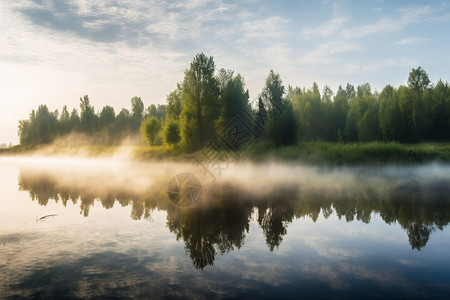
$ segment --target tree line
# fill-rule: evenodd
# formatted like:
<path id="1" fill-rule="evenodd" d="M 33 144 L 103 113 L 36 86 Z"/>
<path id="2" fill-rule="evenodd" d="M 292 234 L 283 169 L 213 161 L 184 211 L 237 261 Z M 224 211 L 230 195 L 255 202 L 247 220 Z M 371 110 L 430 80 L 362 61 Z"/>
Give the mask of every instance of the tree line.
<path id="1" fill-rule="evenodd" d="M 210 143 L 218 143 L 232 129 L 241 135 L 240 139 L 247 142 L 255 140 L 266 141 L 275 145 L 294 145 L 301 141 L 359 142 L 382 141 L 395 141 L 403 143 L 414 143 L 426 141 L 450 141 L 450 88 L 448 82 L 439 81 L 432 85 L 427 73 L 420 67 L 411 71 L 406 85 L 395 87 L 387 84 L 381 92 L 373 91 L 369 83 L 364 83 L 356 87 L 348 83 L 334 93 L 329 86 L 324 86 L 322 94 L 315 82 L 311 88 L 284 86 L 279 75 L 271 69 L 256 103 L 251 104 L 243 76 L 231 70 L 216 69 L 213 57 L 200 53 L 195 56 L 189 68 L 185 70 L 183 82 L 178 82 L 175 89 L 167 95 L 167 105 L 151 105 L 146 110 L 139 96 L 131 99 L 131 111 L 123 108 L 116 116 L 113 107 L 106 106 L 97 114 L 86 95 L 80 99 L 80 115 L 75 108 L 69 115 L 66 105 L 60 115 L 58 111 L 50 112 L 44 104 L 31 112 L 30 119 L 19 121 L 20 144 L 38 144 L 51 142 L 53 138 L 75 131 L 90 134 L 102 132 L 112 139 L 118 140 L 131 133 L 137 133 L 139 129 L 150 145 L 164 144 L 177 146 L 188 152 L 200 150 Z"/>
<path id="2" fill-rule="evenodd" d="M 165 116 L 166 105 L 150 105 L 146 109 L 140 97 L 133 97 L 131 100 L 131 111 L 123 107 L 117 115 L 114 108 L 108 105 L 104 106 L 100 112 L 96 112 L 94 107 L 91 103 L 88 94 L 80 98 L 80 112 L 75 108 L 69 113 L 67 106 L 63 107 L 60 114 L 58 110 L 50 111 L 46 105 L 41 105 L 30 113 L 29 119 L 19 121 L 19 127 L 18 132 L 20 144 L 25 145 L 31 145 L 46 144 L 52 142 L 55 138 L 73 133 L 80 133 L 96 137 L 102 137 L 98 142 L 113 143 L 119 142 L 128 135 L 139 134 L 139 129 L 143 120 L 150 117 L 154 117 L 163 120 Z"/>

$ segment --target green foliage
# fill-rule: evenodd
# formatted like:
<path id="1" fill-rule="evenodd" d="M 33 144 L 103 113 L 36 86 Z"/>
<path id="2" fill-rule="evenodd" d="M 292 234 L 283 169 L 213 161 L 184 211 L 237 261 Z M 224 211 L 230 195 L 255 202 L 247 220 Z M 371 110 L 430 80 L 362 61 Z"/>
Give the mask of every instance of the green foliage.
<path id="1" fill-rule="evenodd" d="M 381 133 L 384 141 L 401 141 L 402 120 L 401 119 L 400 111 L 398 94 L 392 86 L 388 85 L 382 90 L 379 96 L 379 117 Z"/>
<path id="2" fill-rule="evenodd" d="M 159 135 L 162 126 L 161 125 L 161 121 L 154 117 L 147 117 L 142 123 L 140 129 L 142 135 L 147 141 L 150 145 L 155 145 L 155 143 Z"/>
<path id="3" fill-rule="evenodd" d="M 140 97 L 133 97 L 131 100 L 131 114 L 130 116 L 131 120 L 130 124 L 132 130 L 136 130 L 140 125 L 142 121 L 143 115 L 144 117 L 144 105 Z"/>
<path id="4" fill-rule="evenodd" d="M 209 57 L 202 53 L 196 55 L 191 64 L 189 69 L 185 71 L 185 75 L 182 87 L 182 107 L 180 120 L 181 122 L 181 141 L 184 147 L 188 151 L 200 150 L 208 142 L 216 139 L 216 132 L 214 122 L 218 119 L 220 110 L 218 98 L 219 94 L 218 82 L 214 76 L 215 68 L 213 57 Z"/>
<path id="5" fill-rule="evenodd" d="M 71 131 L 70 120 L 70 115 L 69 113 L 66 105 L 64 105 L 63 109 L 59 118 L 59 134 L 64 135 Z"/>
<path id="6" fill-rule="evenodd" d="M 250 107 L 249 96 L 243 77 L 231 70 L 221 69 L 217 72 L 213 58 L 201 53 L 196 55 L 184 75 L 183 81 L 177 84 L 175 89 L 167 95 L 167 104 L 152 104 L 145 109 L 141 97 L 132 97 L 130 110 L 124 108 L 116 115 L 113 107 L 106 105 L 97 115 L 87 95 L 80 98 L 80 111 L 74 108 L 70 114 L 66 105 L 59 115 L 58 110 L 50 111 L 44 104 L 31 112 L 28 119 L 19 121 L 18 132 L 20 143 L 29 146 L 50 143 L 56 138 L 71 133 L 82 133 L 108 143 L 117 143 L 128 135 L 138 135 L 143 119 L 151 119 L 153 123 L 149 133 L 144 131 L 151 145 L 164 141 L 168 145 L 178 144 L 187 152 L 197 151 L 210 142 L 219 142 L 218 137 L 237 117 L 253 131 L 259 141 L 275 145 L 294 145 L 300 142 L 323 141 L 343 143 L 375 141 L 413 143 L 428 141 L 450 141 L 450 88 L 448 83 L 441 80 L 435 85 L 431 85 L 428 74 L 420 67 L 411 71 L 406 85 L 402 85 L 397 88 L 387 85 L 380 94 L 373 92 L 369 83 L 363 83 L 356 88 L 352 85 L 339 86 L 335 95 L 329 86 L 324 86 L 322 96 L 316 82 L 308 89 L 289 86 L 286 91 L 279 74 L 270 70 L 255 107 Z"/>
<path id="7" fill-rule="evenodd" d="M 411 72 L 409 74 L 408 83 L 408 87 L 417 92 L 423 91 L 429 87 L 430 81 L 427 73 L 420 66 L 416 69 L 413 68 Z"/>
<path id="8" fill-rule="evenodd" d="M 49 112 L 47 105 L 40 105 L 35 113 L 34 109 L 30 115 L 29 120 L 25 120 L 19 121 L 19 130 L 18 132 L 20 143 L 24 145 L 45 144 L 51 142 L 57 134 L 57 127 L 55 126 L 58 122 L 58 115 L 57 111 L 53 112 Z"/>
<path id="9" fill-rule="evenodd" d="M 80 127 L 83 132 L 88 133 L 92 133 L 97 130 L 97 121 L 98 117 L 95 113 L 94 107 L 90 105 L 90 101 L 88 95 L 83 96 L 85 97 L 80 98 L 80 112 L 81 110 L 80 119 Z"/>
<path id="10" fill-rule="evenodd" d="M 366 83 L 357 87 L 357 96 L 349 101 L 349 109 L 347 113 L 347 120 L 345 129 L 346 141 L 364 141 L 364 142 L 376 140 L 378 135 L 378 100 L 372 95 L 370 85 Z"/>
<path id="11" fill-rule="evenodd" d="M 267 108 L 268 116 L 266 128 L 269 141 L 279 145 L 286 145 L 295 144 L 297 140 L 297 123 L 291 103 L 287 100 L 283 98 L 285 88 L 282 84 L 282 81 L 279 74 L 275 74 L 273 70 L 270 70 L 268 77 L 266 79 L 266 83 L 260 96 L 260 97 Z"/>
<path id="12" fill-rule="evenodd" d="M 325 142 L 302 142 L 297 145 L 277 147 L 268 143 L 260 143 L 251 145 L 242 155 L 242 159 L 247 159 L 256 162 L 264 162 L 270 159 L 289 161 L 297 161 L 317 165 L 325 164 L 328 165 L 349 165 L 372 164 L 377 165 L 389 163 L 421 163 L 429 161 L 435 161 L 450 162 L 450 144 L 402 144 L 393 142 L 387 143 L 378 142 L 362 143 L 345 143 L 345 144 Z"/>
<path id="13" fill-rule="evenodd" d="M 147 117 L 155 117 L 159 119 L 165 119 L 166 117 L 166 105 L 164 105 L 158 104 L 157 106 L 154 104 L 150 104 L 152 105 L 148 106 L 145 112 L 144 116 Z"/>
<path id="14" fill-rule="evenodd" d="M 168 95 L 166 100 L 167 102 L 167 107 L 166 111 L 168 119 L 179 120 L 181 113 L 181 108 L 182 88 L 180 84 L 177 84 L 177 88 Z"/>
<path id="15" fill-rule="evenodd" d="M 310 89 L 303 93 L 298 95 L 292 100 L 294 112 L 298 116 L 300 140 L 311 140 L 324 139 L 326 130 L 324 128 L 324 122 L 323 118 L 325 108 L 322 102 L 321 104 L 320 94 L 316 86 Z"/>
<path id="16" fill-rule="evenodd" d="M 242 122 L 246 124 L 253 124 L 253 121 L 248 113 L 244 113 L 250 111 L 249 97 L 248 90 L 245 89 L 245 83 L 243 78 L 239 73 L 234 77 L 233 71 L 221 69 L 217 78 L 220 90 L 220 95 L 219 99 L 221 108 L 220 117 L 217 123 L 218 132 L 221 132 L 238 116 Z"/>
<path id="17" fill-rule="evenodd" d="M 163 131 L 164 141 L 169 145 L 174 145 L 179 143 L 181 139 L 180 132 L 179 124 L 176 121 L 172 120 L 167 120 L 164 127 L 164 133 Z"/>

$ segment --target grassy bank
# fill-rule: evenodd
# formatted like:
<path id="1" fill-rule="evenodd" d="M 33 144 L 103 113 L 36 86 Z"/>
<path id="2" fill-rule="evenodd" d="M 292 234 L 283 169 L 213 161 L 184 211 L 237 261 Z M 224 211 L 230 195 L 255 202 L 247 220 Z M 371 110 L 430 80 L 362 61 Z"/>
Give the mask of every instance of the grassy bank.
<path id="1" fill-rule="evenodd" d="M 270 160 L 298 162 L 317 165 L 323 164 L 340 165 L 379 164 L 396 163 L 404 164 L 415 163 L 422 163 L 434 161 L 445 162 L 450 162 L 450 143 L 440 144 L 432 143 L 410 144 L 388 143 L 375 142 L 369 143 L 356 143 L 342 144 L 322 142 L 305 142 L 295 146 L 286 146 L 278 147 L 265 143 L 257 143 L 250 146 L 241 153 L 239 159 L 254 162 L 262 162 Z M 162 146 L 131 145 L 125 146 L 107 146 L 97 145 L 72 148 L 74 147 L 24 147 L 19 145 L 8 149 L 3 149 L 0 154 L 10 154 L 26 155 L 31 154 L 54 155 L 62 154 L 71 155 L 85 155 L 89 156 L 125 154 L 129 157 L 146 160 L 160 160 L 164 159 L 175 160 L 193 160 L 196 154 L 187 154 L 178 148 Z M 229 157 L 236 157 L 232 151 L 226 151 Z"/>
<path id="2" fill-rule="evenodd" d="M 294 146 L 276 147 L 272 147 L 262 144 L 256 144 L 252 145 L 243 153 L 242 158 L 253 161 L 264 161 L 269 159 L 291 161 L 300 161 L 304 163 L 317 164 L 332 164 L 336 165 L 351 164 L 375 164 L 398 163 L 404 164 L 413 163 L 421 163 L 433 161 L 450 162 L 450 144 L 436 144 L 432 143 L 412 144 L 386 143 L 377 142 L 367 143 L 355 143 L 343 144 L 320 142 L 307 142 Z"/>

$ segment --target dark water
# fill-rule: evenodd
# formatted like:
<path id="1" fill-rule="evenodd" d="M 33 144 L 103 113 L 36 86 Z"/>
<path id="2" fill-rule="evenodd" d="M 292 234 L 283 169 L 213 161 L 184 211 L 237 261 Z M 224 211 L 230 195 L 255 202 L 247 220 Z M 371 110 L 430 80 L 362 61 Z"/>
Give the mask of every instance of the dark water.
<path id="1" fill-rule="evenodd" d="M 448 299 L 450 295 L 450 233 L 447 226 L 450 220 L 450 165 L 442 165 L 335 168 L 315 168 L 303 166 L 269 164 L 249 165 L 233 165 L 213 182 L 198 166 L 166 163 L 129 163 L 111 159 L 3 158 L 0 162 L 0 298 L 166 298 L 198 298 L 202 299 L 227 298 L 263 299 L 280 298 L 323 298 L 327 299 L 398 298 Z M 202 187 L 191 179 L 196 189 L 194 205 L 177 206 L 169 198 L 168 189 L 175 193 L 173 175 L 184 173 L 195 175 Z"/>

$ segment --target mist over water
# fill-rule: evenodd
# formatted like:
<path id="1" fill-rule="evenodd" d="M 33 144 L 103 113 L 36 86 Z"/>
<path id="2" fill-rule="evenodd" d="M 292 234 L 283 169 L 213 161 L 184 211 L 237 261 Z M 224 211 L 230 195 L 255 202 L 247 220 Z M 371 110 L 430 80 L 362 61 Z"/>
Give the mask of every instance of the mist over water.
<path id="1" fill-rule="evenodd" d="M 450 210 L 450 164 L 321 167 L 273 162 L 260 163 L 232 162 L 214 179 L 195 162 L 140 161 L 118 154 L 103 157 L 59 156 L 1 157 L 2 205 L 0 224 L 0 266 L 6 270 L 0 277 L 8 296 L 57 297 L 69 293 L 69 298 L 115 295 L 126 297 L 180 297 L 188 295 L 204 298 L 238 297 L 257 298 L 277 295 L 294 296 L 301 286 L 305 295 L 323 297 L 360 296 L 373 289 L 380 296 L 441 296 L 450 291 L 446 283 L 449 278 L 448 258 Z M 182 172 L 196 176 L 201 184 L 201 195 L 198 202 L 186 208 L 179 207 L 168 198 L 169 181 Z M 423 280 L 421 272 L 440 274 Z M 387 274 L 391 274 L 391 280 L 385 281 Z M 127 274 L 124 282 L 121 274 Z"/>

